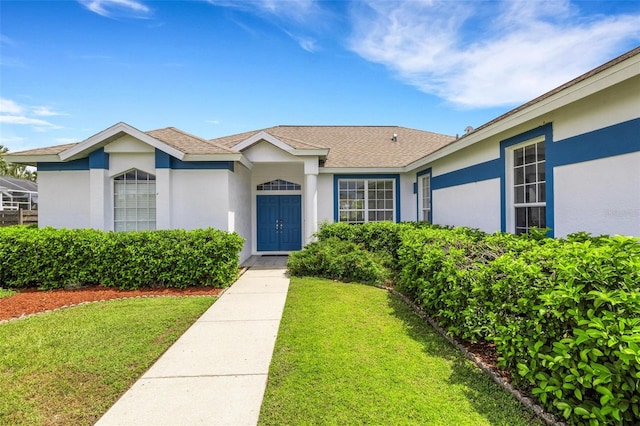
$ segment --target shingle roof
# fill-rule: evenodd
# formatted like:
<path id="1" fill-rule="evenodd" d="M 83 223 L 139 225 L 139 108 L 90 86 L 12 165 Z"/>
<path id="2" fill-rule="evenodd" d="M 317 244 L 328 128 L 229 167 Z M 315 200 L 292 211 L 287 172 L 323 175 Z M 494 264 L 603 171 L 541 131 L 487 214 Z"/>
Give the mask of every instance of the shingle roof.
<path id="1" fill-rule="evenodd" d="M 79 143 L 71 143 L 67 144 L 38 148 L 22 151 L 12 152 L 6 153 L 9 155 L 22 155 L 26 156 L 45 155 L 56 155 L 78 144 Z"/>
<path id="2" fill-rule="evenodd" d="M 145 132 L 146 134 L 171 146 L 186 154 L 216 154 L 235 153 L 226 147 L 193 135 L 173 127 L 166 127 L 168 128 L 159 129 Z"/>
<path id="3" fill-rule="evenodd" d="M 211 140 L 214 142 L 232 148 L 244 140 L 262 131 L 267 133 L 297 149 L 322 148 L 328 148 L 329 152 L 324 167 L 370 168 L 375 167 L 402 167 L 449 144 L 454 141 L 455 137 L 397 126 L 277 126 L 269 128 Z M 392 140 L 394 134 L 397 134 L 397 141 Z"/>
<path id="4" fill-rule="evenodd" d="M 7 189 L 13 191 L 26 191 L 37 192 L 38 188 L 37 183 L 25 179 L 21 179 L 7 176 L 0 176 L 0 188 Z"/>

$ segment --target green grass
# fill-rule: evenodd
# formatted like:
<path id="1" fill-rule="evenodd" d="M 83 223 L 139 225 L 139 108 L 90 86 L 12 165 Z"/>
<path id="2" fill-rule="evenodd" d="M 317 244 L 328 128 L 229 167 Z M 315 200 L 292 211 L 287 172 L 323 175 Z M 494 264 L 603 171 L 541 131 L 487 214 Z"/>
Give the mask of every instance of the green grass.
<path id="1" fill-rule="evenodd" d="M 216 299 L 209 297 L 164 297 L 160 298 L 142 298 L 95 303 L 44 314 L 0 325 L 0 425 L 50 425 L 93 424 L 135 381 Z"/>
<path id="2" fill-rule="evenodd" d="M 538 419 L 458 352 L 394 296 L 380 289 L 356 284 L 345 284 L 321 279 L 293 278 L 291 284 L 269 374 L 269 378 L 260 418 L 260 425 L 361 424 L 472 425 L 542 425 Z"/>
<path id="3" fill-rule="evenodd" d="M 16 291 L 10 289 L 6 289 L 0 288 L 0 298 L 7 297 L 17 293 Z"/>

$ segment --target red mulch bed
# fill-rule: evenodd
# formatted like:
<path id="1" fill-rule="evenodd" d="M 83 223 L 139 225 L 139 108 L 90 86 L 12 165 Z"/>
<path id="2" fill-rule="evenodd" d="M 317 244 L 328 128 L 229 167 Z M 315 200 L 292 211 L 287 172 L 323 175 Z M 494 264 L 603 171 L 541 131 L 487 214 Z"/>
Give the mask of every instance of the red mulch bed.
<path id="1" fill-rule="evenodd" d="M 122 291 L 117 289 L 98 286 L 92 286 L 79 289 L 42 291 L 35 289 L 22 290 L 17 294 L 0 299 L 0 321 L 19 317 L 87 302 L 145 296 L 184 296 L 207 295 L 218 295 L 223 291 L 219 288 L 203 287 L 192 287 L 184 289 L 166 288 L 130 290 Z"/>

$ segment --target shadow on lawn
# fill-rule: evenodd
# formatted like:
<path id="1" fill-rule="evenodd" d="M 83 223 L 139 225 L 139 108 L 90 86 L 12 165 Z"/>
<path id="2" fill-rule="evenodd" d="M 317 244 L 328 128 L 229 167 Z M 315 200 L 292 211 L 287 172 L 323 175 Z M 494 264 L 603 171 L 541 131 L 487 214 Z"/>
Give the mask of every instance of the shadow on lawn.
<path id="1" fill-rule="evenodd" d="M 421 318 L 397 296 L 388 293 L 388 304 L 396 317 L 403 321 L 407 335 L 421 345 L 427 355 L 444 359 L 452 363 L 452 372 L 448 380 L 449 384 L 464 386 L 466 396 L 476 411 L 493 424 L 511 424 L 544 425 L 541 421 L 532 413 L 518 403 L 514 396 L 504 390 L 454 347 L 427 322 Z"/>

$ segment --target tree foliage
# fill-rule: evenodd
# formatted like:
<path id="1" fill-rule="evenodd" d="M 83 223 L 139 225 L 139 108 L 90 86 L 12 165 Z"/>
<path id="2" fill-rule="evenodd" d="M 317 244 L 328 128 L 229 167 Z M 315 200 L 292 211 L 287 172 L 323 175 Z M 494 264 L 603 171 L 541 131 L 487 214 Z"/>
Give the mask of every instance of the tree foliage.
<path id="1" fill-rule="evenodd" d="M 29 180 L 35 182 L 37 179 L 37 172 L 28 168 L 28 166 L 19 164 L 13 163 L 8 162 L 3 156 L 9 152 L 8 148 L 0 144 L 0 176 L 6 176 Z"/>

